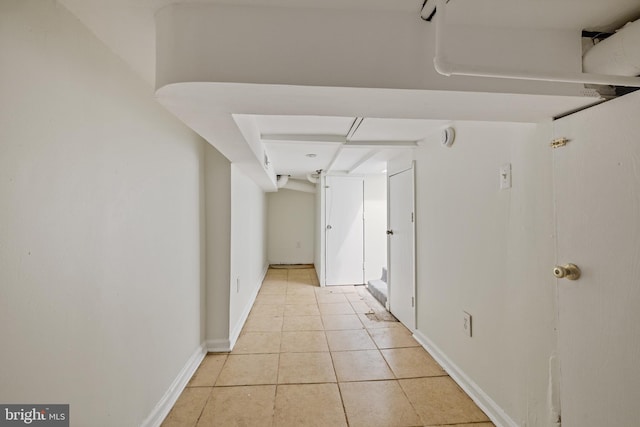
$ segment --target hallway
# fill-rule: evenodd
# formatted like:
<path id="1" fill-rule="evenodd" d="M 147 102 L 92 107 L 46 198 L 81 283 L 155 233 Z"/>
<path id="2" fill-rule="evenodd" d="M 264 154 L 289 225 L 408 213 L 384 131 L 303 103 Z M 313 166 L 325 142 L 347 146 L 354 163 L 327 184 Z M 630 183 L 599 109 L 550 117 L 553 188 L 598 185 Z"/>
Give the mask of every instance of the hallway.
<path id="1" fill-rule="evenodd" d="M 493 425 L 486 416 L 412 337 L 409 331 L 386 312 L 362 287 L 347 286 L 320 288 L 313 268 L 270 268 L 241 335 L 232 352 L 228 354 L 208 354 L 188 384 L 163 424 L 164 427 L 183 426 L 427 426 L 453 425 L 472 427 L 487 427 Z"/>

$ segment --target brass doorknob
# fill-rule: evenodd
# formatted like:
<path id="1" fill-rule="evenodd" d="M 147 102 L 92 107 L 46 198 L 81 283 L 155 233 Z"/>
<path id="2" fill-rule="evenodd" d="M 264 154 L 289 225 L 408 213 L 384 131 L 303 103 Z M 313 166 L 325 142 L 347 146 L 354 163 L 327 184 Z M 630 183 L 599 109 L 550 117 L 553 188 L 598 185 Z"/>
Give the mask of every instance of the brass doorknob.
<path id="1" fill-rule="evenodd" d="M 575 280 L 579 279 L 581 275 L 581 271 L 579 267 L 574 264 L 569 263 L 562 266 L 557 266 L 553 268 L 553 273 L 556 278 L 565 278 L 569 280 Z"/>

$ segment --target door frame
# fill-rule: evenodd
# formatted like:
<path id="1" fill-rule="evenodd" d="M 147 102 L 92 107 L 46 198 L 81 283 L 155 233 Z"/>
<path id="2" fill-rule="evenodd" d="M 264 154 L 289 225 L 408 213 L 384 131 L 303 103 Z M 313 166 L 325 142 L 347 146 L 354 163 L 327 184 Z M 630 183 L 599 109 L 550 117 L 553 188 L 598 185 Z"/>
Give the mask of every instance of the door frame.
<path id="1" fill-rule="evenodd" d="M 409 171 L 411 172 L 411 181 L 412 185 L 411 194 L 411 210 L 413 214 L 413 219 L 411 228 L 411 256 L 413 268 L 410 274 L 412 282 L 413 311 L 412 316 L 413 324 L 409 326 L 405 325 L 413 333 L 417 328 L 417 311 L 418 305 L 417 292 L 416 239 L 416 228 L 417 216 L 415 211 L 416 201 L 416 187 L 415 164 L 415 160 L 413 160 L 410 166 L 402 169 L 396 170 L 387 175 L 387 230 L 391 229 L 390 218 L 391 220 L 391 177 Z M 387 242 L 387 280 L 388 290 L 387 309 L 390 313 L 391 299 L 391 291 L 393 275 L 391 261 L 391 243 L 388 235 Z"/>

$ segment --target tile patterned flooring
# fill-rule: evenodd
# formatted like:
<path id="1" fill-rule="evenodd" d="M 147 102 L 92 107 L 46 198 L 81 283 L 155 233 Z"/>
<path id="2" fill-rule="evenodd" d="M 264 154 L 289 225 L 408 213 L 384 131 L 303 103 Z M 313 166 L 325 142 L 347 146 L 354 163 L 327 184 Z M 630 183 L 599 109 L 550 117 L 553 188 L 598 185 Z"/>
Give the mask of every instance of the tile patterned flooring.
<path id="1" fill-rule="evenodd" d="M 233 351 L 227 354 L 208 354 L 163 423 L 163 427 L 186 426 L 319 426 L 323 427 L 352 426 L 434 426 L 481 427 L 494 426 L 487 417 L 412 337 L 410 332 L 382 309 L 363 287 L 346 286 L 324 288 L 318 287 L 314 269 L 272 269 L 268 272 L 254 306 Z"/>

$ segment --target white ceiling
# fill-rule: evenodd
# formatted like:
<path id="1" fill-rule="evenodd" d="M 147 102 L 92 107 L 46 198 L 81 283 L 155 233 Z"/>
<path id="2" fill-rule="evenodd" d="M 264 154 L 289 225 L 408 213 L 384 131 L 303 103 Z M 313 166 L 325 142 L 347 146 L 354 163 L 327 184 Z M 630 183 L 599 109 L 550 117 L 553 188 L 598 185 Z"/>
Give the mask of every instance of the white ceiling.
<path id="1" fill-rule="evenodd" d="M 423 0 L 58 0 L 83 22 L 101 40 L 126 62 L 149 83 L 153 85 L 155 81 L 155 13 L 162 8 L 171 4 L 200 3 L 245 5 L 256 5 L 282 7 L 304 7 L 321 8 L 398 10 L 419 13 Z"/>
<path id="2" fill-rule="evenodd" d="M 264 116 L 254 116 L 255 122 L 262 135 L 269 134 L 317 134 L 341 136 L 346 136 L 354 121 L 353 117 L 309 116 L 296 116 L 266 115 Z"/>
<path id="3" fill-rule="evenodd" d="M 548 117 L 554 108 L 561 112 L 584 105 L 585 101 L 550 97 L 524 97 L 484 94 L 430 93 L 428 104 L 420 100 L 421 94 L 403 94 L 401 104 L 366 98 L 378 96 L 376 91 L 355 94 L 353 88 L 323 88 L 323 92 L 342 91 L 340 96 L 331 97 L 331 105 L 324 106 L 312 101 L 312 108 L 306 105 L 309 95 L 295 98 L 295 108 L 279 108 L 299 115 L 272 115 L 269 111 L 282 99 L 278 96 L 270 97 L 269 106 L 255 105 L 260 102 L 254 95 L 255 86 L 244 96 L 244 86 L 236 85 L 233 89 L 225 88 L 223 92 L 210 95 L 216 106 L 202 104 L 200 112 L 219 110 L 227 112 L 224 122 L 211 120 L 200 127 L 187 123 L 203 135 L 208 135 L 211 128 L 225 136 L 222 140 L 229 140 L 229 147 L 218 147 L 228 157 L 233 159 L 233 127 L 229 112 L 254 111 L 249 121 L 235 121 L 245 138 L 258 131 L 276 173 L 302 178 L 309 172 L 319 170 L 358 173 L 381 173 L 386 167 L 386 161 L 409 148 L 400 145 L 401 141 L 418 141 L 443 129 L 452 120 L 476 119 L 532 122 L 541 117 Z M 155 81 L 155 12 L 169 4 L 184 3 L 208 3 L 286 7 L 393 10 L 414 13 L 418 19 L 423 0 L 108 0 L 58 0 L 80 19 L 101 40 L 153 86 Z M 615 27 L 629 19 L 640 17 L 640 0 L 451 0 L 448 15 L 453 22 L 505 27 L 522 26 L 531 28 L 600 29 Z M 346 112 L 355 110 L 367 115 L 354 132 L 348 133 L 357 119 Z M 198 100 L 208 88 L 192 84 L 189 90 L 198 91 Z M 315 88 L 287 88 L 281 87 L 277 96 L 288 90 L 311 91 Z M 402 111 L 386 111 L 384 105 L 403 105 Z M 356 147 L 348 144 L 367 140 L 369 145 Z M 172 89 L 163 88 L 160 98 L 169 94 Z M 384 96 L 396 96 L 387 90 Z M 384 146 L 375 146 L 376 142 L 385 142 Z M 412 105 L 411 98 L 416 98 L 416 105 Z M 408 118 L 378 118 L 388 116 Z"/>
<path id="4" fill-rule="evenodd" d="M 407 144 L 416 143 L 446 127 L 450 122 L 441 120 L 413 119 L 364 118 L 346 117 L 308 116 L 256 115 L 251 117 L 252 122 L 245 121 L 237 123 L 242 127 L 249 124 L 258 130 L 276 174 L 289 175 L 295 178 L 303 178 L 310 172 L 320 170 L 330 173 L 376 174 L 381 173 L 386 169 L 386 162 L 401 153 L 411 149 Z M 364 143 L 368 144 L 353 146 L 349 143 Z"/>
<path id="5" fill-rule="evenodd" d="M 430 140 L 439 140 L 435 134 L 452 121 L 488 121 L 534 123 L 600 101 L 599 97 L 537 95 L 444 91 L 424 91 L 284 85 L 232 84 L 191 82 L 167 85 L 156 91 L 156 98 L 185 123 L 212 143 L 226 157 L 236 163 L 246 162 L 262 158 L 257 147 L 264 147 L 274 173 L 302 177 L 318 169 L 350 172 L 361 159 L 371 154 L 373 144 L 355 149 L 352 145 L 363 141 L 386 142 L 385 146 L 355 172 L 360 173 L 379 172 L 384 169 L 385 161 L 407 148 L 390 149 L 404 141 L 416 141 L 428 136 Z M 246 172 L 269 192 L 269 185 L 263 167 L 260 163 Z M 365 119 L 347 144 L 346 135 L 355 117 L 354 113 Z M 330 163 L 341 144 L 345 146 L 330 169 Z M 319 155 L 312 160 L 303 156 L 310 153 Z M 229 113 L 249 110 L 252 114 Z M 274 134 L 265 132 L 277 132 L 280 139 L 273 138 Z"/>
<path id="6" fill-rule="evenodd" d="M 422 0 L 57 0 L 73 13 L 107 45 L 147 81 L 153 85 L 155 81 L 155 12 L 169 4 L 192 3 L 206 3 L 346 9 L 371 9 L 416 12 L 416 20 L 422 5 Z M 460 22 L 468 22 L 478 25 L 544 28 L 591 29 L 617 28 L 626 20 L 640 17 L 640 1 L 636 0 L 454 0 L 449 3 L 449 17 Z"/>
<path id="7" fill-rule="evenodd" d="M 355 141 L 390 141 L 397 140 L 416 141 L 424 139 L 427 136 L 437 130 L 444 128 L 450 122 L 441 120 L 428 120 L 424 119 L 420 120 L 379 118 L 375 119 L 364 119 L 351 139 Z"/>

